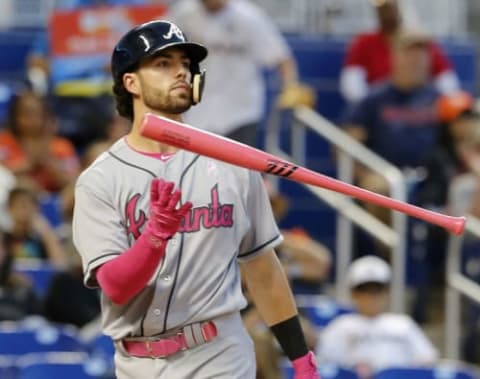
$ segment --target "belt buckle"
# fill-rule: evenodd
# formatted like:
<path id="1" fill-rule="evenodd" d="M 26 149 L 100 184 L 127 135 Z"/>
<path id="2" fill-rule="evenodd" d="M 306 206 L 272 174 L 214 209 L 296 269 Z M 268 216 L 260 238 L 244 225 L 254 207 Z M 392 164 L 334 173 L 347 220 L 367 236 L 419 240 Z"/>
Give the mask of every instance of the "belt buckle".
<path id="1" fill-rule="evenodd" d="M 152 348 L 151 343 L 159 340 L 152 338 L 148 338 L 145 342 L 147 350 L 149 354 L 150 358 L 155 359 L 162 359 L 167 357 L 168 356 L 164 354 L 162 355 L 155 355 Z"/>
<path id="2" fill-rule="evenodd" d="M 184 334 L 183 328 L 177 332 L 175 336 L 180 347 L 179 351 L 184 351 L 188 349 L 188 347 L 186 344 L 182 343 L 183 338 Z"/>
<path id="3" fill-rule="evenodd" d="M 163 338 L 148 338 L 145 342 L 148 353 L 150 358 L 155 359 L 163 359 L 180 351 L 185 351 L 188 347 L 180 342 L 183 335 L 182 331 L 178 331 L 175 336 L 178 340 L 174 339 L 173 336 L 162 339 Z M 175 343 L 178 347 L 175 351 L 170 351 L 164 354 L 156 355 L 153 350 L 151 343 L 156 342 L 162 343 L 162 341 L 167 342 Z"/>

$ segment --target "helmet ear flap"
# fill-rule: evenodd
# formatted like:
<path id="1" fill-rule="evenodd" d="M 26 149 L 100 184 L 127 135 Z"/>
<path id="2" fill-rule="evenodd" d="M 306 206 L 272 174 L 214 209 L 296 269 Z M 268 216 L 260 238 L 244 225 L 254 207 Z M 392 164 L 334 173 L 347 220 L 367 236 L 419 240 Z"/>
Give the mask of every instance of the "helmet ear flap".
<path id="1" fill-rule="evenodd" d="M 193 72 L 192 83 L 192 101 L 193 105 L 194 105 L 198 104 L 201 100 L 205 82 L 206 70 L 201 70 L 203 71 L 198 71 L 194 73 Z"/>

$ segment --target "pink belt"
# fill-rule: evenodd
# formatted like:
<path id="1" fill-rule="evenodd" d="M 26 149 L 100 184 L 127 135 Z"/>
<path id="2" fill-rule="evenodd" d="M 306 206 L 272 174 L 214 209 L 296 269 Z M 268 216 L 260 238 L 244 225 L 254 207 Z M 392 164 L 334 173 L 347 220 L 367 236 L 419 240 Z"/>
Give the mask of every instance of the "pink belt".
<path id="1" fill-rule="evenodd" d="M 121 341 L 126 351 L 129 355 L 138 357 L 165 358 L 176 353 L 211 341 L 217 336 L 217 330 L 215 324 L 211 321 L 203 323 L 199 323 L 186 326 L 174 335 L 162 337 L 163 336 L 147 337 L 139 339 L 134 338 L 130 339 L 128 338 Z"/>

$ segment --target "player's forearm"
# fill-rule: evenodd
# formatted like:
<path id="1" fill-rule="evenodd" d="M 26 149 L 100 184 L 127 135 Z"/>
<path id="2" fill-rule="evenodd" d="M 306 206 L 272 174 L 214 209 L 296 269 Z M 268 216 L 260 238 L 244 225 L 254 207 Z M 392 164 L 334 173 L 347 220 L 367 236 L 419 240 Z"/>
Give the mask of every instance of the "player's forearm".
<path id="1" fill-rule="evenodd" d="M 97 270 L 96 277 L 99 284 L 104 293 L 116 304 L 124 304 L 129 301 L 145 287 L 153 275 L 164 256 L 166 245 L 166 241 L 158 245 L 151 242 L 150 235 L 147 230 L 138 239 L 132 247 L 116 258 L 113 259 L 104 264 Z"/>
<path id="2" fill-rule="evenodd" d="M 262 255 L 255 259 L 244 264 L 245 280 L 253 301 L 264 321 L 270 326 L 278 323 L 294 316 L 298 313 L 288 282 L 287 278 L 279 261 L 276 256 L 273 250 Z"/>

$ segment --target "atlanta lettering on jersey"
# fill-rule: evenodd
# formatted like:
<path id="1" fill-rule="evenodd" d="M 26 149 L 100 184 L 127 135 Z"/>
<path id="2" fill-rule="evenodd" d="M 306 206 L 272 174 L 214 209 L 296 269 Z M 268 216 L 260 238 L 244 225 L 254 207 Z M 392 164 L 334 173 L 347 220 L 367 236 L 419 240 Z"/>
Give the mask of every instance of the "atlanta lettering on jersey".
<path id="1" fill-rule="evenodd" d="M 208 205 L 192 208 L 182 221 L 179 232 L 198 232 L 202 227 L 206 229 L 226 227 L 233 227 L 233 216 L 234 204 L 221 204 L 217 184 L 211 190 L 211 201 Z M 128 235 L 132 235 L 136 240 L 140 235 L 143 227 L 147 220 L 146 214 L 142 209 L 138 210 L 138 201 L 141 195 L 136 193 L 126 203 L 125 211 L 127 231 Z"/>
<path id="2" fill-rule="evenodd" d="M 206 229 L 226 227 L 233 227 L 233 214 L 234 204 L 221 204 L 219 198 L 218 185 L 215 185 L 211 190 L 211 201 L 207 206 L 192 208 L 182 221 L 179 231 L 182 232 L 194 232 L 199 231 L 201 227 Z"/>

